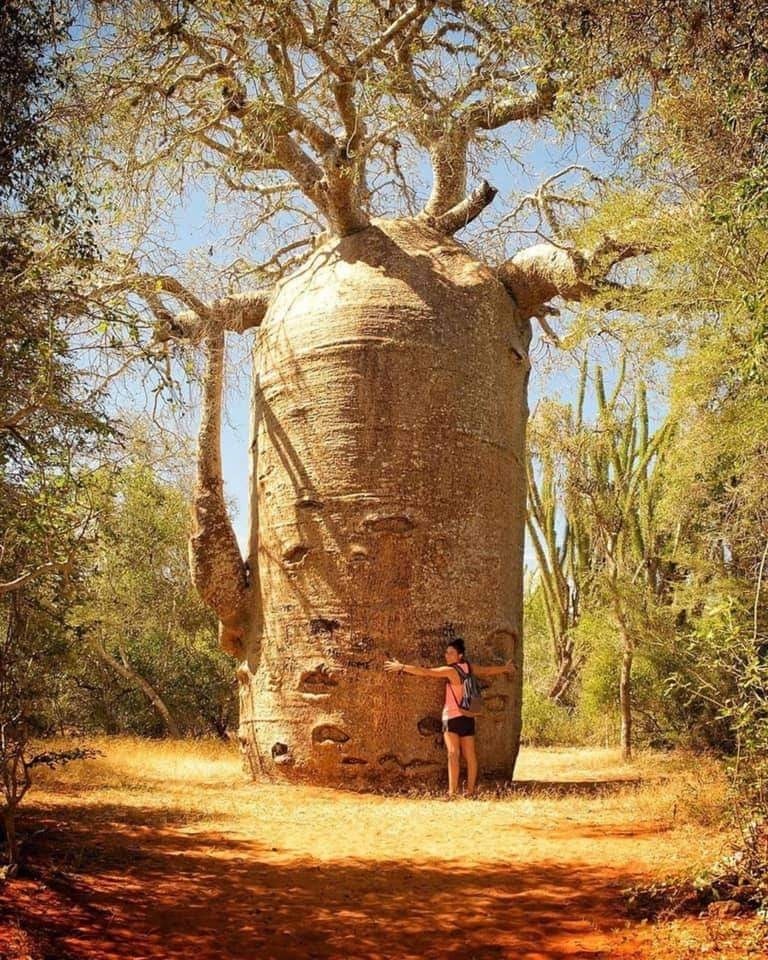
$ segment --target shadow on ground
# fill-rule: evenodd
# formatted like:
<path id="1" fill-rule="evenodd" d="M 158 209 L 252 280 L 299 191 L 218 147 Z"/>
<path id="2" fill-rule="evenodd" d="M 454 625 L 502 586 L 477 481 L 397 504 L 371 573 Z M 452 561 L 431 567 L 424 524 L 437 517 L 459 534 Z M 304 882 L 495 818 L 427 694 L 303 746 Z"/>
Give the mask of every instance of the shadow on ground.
<path id="1" fill-rule="evenodd" d="M 446 862 L 413 862 L 407 849 L 393 849 L 387 861 L 289 859 L 266 845 L 209 832 L 190 833 L 187 811 L 114 806 L 98 808 L 98 821 L 87 823 L 94 807 L 74 804 L 46 811 L 38 808 L 34 826 L 47 828 L 32 840 L 28 851 L 33 877 L 0 890 L 0 919 L 29 935 L 33 960 L 246 960 L 310 960 L 316 958 L 459 960 L 630 957 L 637 953 L 606 951 L 604 933 L 624 923 L 619 889 L 636 878 L 614 871 L 544 862 L 472 865 L 451 860 L 451 830 L 461 830 L 460 808 L 446 806 Z"/>
<path id="2" fill-rule="evenodd" d="M 499 794 L 512 796 L 521 794 L 535 796 L 539 795 L 556 797 L 571 796 L 597 796 L 648 785 L 649 781 L 638 778 L 626 778 L 620 779 L 559 781 L 535 780 L 517 780 L 496 788 Z"/>
<path id="3" fill-rule="evenodd" d="M 496 780 L 486 777 L 480 783 L 476 801 L 495 800 L 523 795 L 551 798 L 564 797 L 589 797 L 606 795 L 644 787 L 655 782 L 662 784 L 668 781 L 666 777 L 660 777 L 650 781 L 647 777 L 568 780 L 519 779 L 513 780 Z M 448 781 L 437 788 L 433 787 L 426 788 L 410 784 L 390 785 L 380 788 L 366 784 L 350 784 L 337 788 L 346 793 L 423 798 L 444 797 Z"/>

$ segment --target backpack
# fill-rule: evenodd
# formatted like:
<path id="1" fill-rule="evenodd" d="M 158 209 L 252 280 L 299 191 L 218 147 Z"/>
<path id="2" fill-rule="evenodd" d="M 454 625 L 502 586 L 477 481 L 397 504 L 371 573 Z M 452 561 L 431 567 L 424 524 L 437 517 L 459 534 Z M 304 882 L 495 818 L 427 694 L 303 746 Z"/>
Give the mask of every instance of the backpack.
<path id="1" fill-rule="evenodd" d="M 458 706 L 464 715 L 475 716 L 482 714 L 483 708 L 482 692 L 478 681 L 468 661 L 465 661 L 469 669 L 467 674 L 456 664 L 451 665 L 459 673 L 462 683 L 462 695 L 460 701 L 456 696 L 454 688 L 451 683 L 451 691 Z"/>

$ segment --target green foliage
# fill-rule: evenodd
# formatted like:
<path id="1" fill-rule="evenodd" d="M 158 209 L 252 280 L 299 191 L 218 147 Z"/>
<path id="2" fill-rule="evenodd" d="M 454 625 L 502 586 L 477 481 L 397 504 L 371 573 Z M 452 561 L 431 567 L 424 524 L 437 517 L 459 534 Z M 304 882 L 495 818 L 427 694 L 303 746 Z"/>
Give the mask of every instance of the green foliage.
<path id="1" fill-rule="evenodd" d="M 664 554 L 668 535 L 659 521 L 659 504 L 664 485 L 665 457 L 673 431 L 667 422 L 652 431 L 645 384 L 638 381 L 633 394 L 627 397 L 625 356 L 609 394 L 601 366 L 594 367 L 594 418 L 588 421 L 583 414 L 588 370 L 586 362 L 582 363 L 576 407 L 544 402 L 538 410 L 531 429 L 531 457 L 528 480 L 530 502 L 528 527 L 538 561 L 537 582 L 552 644 L 557 679 L 548 694 L 573 709 L 572 714 L 589 729 L 595 719 L 613 716 L 619 705 L 622 717 L 622 748 L 627 756 L 631 748 L 632 709 L 637 705 L 638 691 L 630 692 L 635 654 L 666 629 L 664 609 L 668 604 L 667 567 Z M 577 696 L 574 682 L 581 671 L 580 686 Z"/>
<path id="2" fill-rule="evenodd" d="M 11 862 L 16 858 L 14 814 L 31 783 L 28 737 L 39 726 L 42 709 L 59 680 L 68 644 L 64 620 L 65 596 L 88 537 L 91 518 L 90 479 L 114 432 L 101 399 L 88 389 L 84 368 L 78 365 L 71 331 L 78 313 L 71 300 L 77 275 L 87 272 L 97 255 L 91 231 L 92 211 L 76 172 L 76 157 L 66 149 L 48 121 L 55 96 L 72 81 L 57 48 L 66 37 L 66 25 L 47 2 L 8 3 L 0 8 L 0 28 L 4 41 L 0 50 L 0 631 L 0 719 L 4 825 Z"/>
<path id="3" fill-rule="evenodd" d="M 197 595 L 191 583 L 187 559 L 187 542 L 189 531 L 188 484 L 166 464 L 163 477 L 147 463 L 162 459 L 156 445 L 145 440 L 136 440 L 131 456 L 101 497 L 97 536 L 69 618 L 88 653 L 74 668 L 68 713 L 78 704 L 82 708 L 80 726 L 156 736 L 166 733 L 167 720 L 151 698 L 153 692 L 166 709 L 180 732 L 196 735 L 217 734 L 224 737 L 233 720 L 235 688 L 231 661 L 218 648 L 216 620 Z"/>
<path id="4" fill-rule="evenodd" d="M 690 717 L 699 723 L 701 737 L 708 736 L 713 745 L 736 756 L 732 771 L 747 792 L 752 792 L 768 815 L 768 765 L 765 759 L 768 754 L 768 636 L 749 627 L 754 613 L 736 598 L 738 587 L 727 580 L 716 585 L 712 584 L 710 597 L 699 609 L 691 612 L 688 628 L 684 634 L 680 661 L 667 680 L 670 696 L 682 699 Z"/>
<path id="5" fill-rule="evenodd" d="M 525 744 L 541 746 L 615 745 L 618 741 L 618 659 L 619 643 L 609 617 L 588 610 L 574 629 L 574 642 L 583 655 L 583 665 L 573 686 L 571 702 L 555 701 L 550 697 L 552 668 L 551 639 L 543 610 L 544 606 L 543 591 L 534 589 L 526 598 L 525 613 L 525 657 L 523 681 L 523 706 L 522 737 Z"/>
<path id="6" fill-rule="evenodd" d="M 613 716 L 615 729 L 618 712 L 618 690 L 621 643 L 614 619 L 608 609 L 596 607 L 586 614 L 578 628 L 581 643 L 589 651 L 580 680 L 580 693 L 578 709 L 587 717 Z"/>
<path id="7" fill-rule="evenodd" d="M 537 561 L 537 594 L 544 614 L 552 651 L 549 696 L 569 706 L 572 701 L 572 688 L 582 663 L 582 653 L 575 641 L 575 630 L 583 607 L 588 604 L 595 556 L 582 511 L 574 506 L 564 495 L 569 476 L 568 439 L 583 427 L 583 405 L 588 365 L 584 363 L 580 371 L 579 398 L 575 407 L 546 401 L 539 406 L 529 428 L 527 470 L 528 501 L 527 530 Z"/>
<path id="8" fill-rule="evenodd" d="M 522 741 L 524 745 L 539 746 L 578 746 L 597 742 L 587 728 L 574 717 L 573 713 L 561 704 L 554 701 L 531 685 L 523 685 Z"/>
<path id="9" fill-rule="evenodd" d="M 77 351 L 71 337 L 74 323 L 72 297 L 75 272 L 85 273 L 98 256 L 91 231 L 91 205 L 74 169 L 76 161 L 47 121 L 57 91 L 72 82 L 57 47 L 66 38 L 66 28 L 46 3 L 4 4 L 0 17 L 5 41 L 0 58 L 0 290 L 0 581 L 11 582 L 29 572 L 60 568 L 73 556 L 84 537 L 90 508 L 85 479 L 112 433 L 101 397 L 89 390 L 86 370 L 76 362 Z"/>

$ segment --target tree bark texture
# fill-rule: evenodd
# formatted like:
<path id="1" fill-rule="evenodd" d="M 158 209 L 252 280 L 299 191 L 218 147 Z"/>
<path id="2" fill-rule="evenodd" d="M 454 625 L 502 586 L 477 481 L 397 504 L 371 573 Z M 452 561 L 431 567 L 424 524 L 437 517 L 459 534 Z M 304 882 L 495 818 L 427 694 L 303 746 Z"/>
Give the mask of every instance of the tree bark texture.
<path id="1" fill-rule="evenodd" d="M 378 221 L 352 235 L 327 241 L 277 291 L 257 335 L 254 352 L 250 570 L 257 570 L 238 674 L 241 695 L 240 742 L 253 771 L 327 783 L 438 778 L 445 765 L 440 722 L 444 682 L 383 673 L 386 658 L 429 666 L 442 663 L 446 638 L 453 630 L 466 638 L 470 659 L 488 663 L 521 656 L 522 572 L 526 485 L 524 448 L 530 328 L 497 276 L 462 246 L 421 220 Z M 495 678 L 486 693 L 487 713 L 479 722 L 478 751 L 483 769 L 512 776 L 520 735 L 520 670 L 515 679 Z"/>

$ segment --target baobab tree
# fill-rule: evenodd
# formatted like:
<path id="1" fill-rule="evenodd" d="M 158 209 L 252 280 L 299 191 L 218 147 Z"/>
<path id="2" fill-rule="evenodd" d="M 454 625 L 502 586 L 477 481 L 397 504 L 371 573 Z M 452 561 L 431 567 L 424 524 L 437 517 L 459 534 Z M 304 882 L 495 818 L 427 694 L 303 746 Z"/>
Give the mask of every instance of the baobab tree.
<path id="1" fill-rule="evenodd" d="M 440 771 L 440 688 L 382 675 L 385 658 L 434 663 L 451 631 L 461 631 L 478 661 L 520 657 L 528 360 L 532 319 L 543 321 L 556 297 L 577 301 L 598 291 L 612 265 L 638 252 L 618 236 L 606 235 L 590 249 L 544 239 L 493 265 L 454 238 L 490 205 L 497 193 L 487 182 L 469 183 L 471 170 L 489 159 L 508 128 L 528 127 L 560 111 L 578 93 L 581 80 L 566 70 L 548 33 L 545 5 L 454 0 L 274 0 L 268 3 L 142 1 L 98 4 L 81 37 L 89 68 L 70 116 L 91 127 L 94 177 L 115 170 L 134 219 L 149 214 L 162 190 L 193 183 L 227 191 L 245 218 L 251 243 L 271 246 L 260 264 L 237 260 L 233 289 L 217 297 L 160 267 L 140 247 L 118 258 L 121 271 L 100 289 L 104 298 L 129 290 L 155 315 L 157 340 L 189 339 L 206 351 L 191 557 L 195 585 L 219 618 L 221 643 L 237 658 L 241 695 L 240 741 L 253 769 L 318 780 L 428 778 Z M 246 557 L 241 555 L 223 499 L 220 439 L 225 332 L 252 336 L 251 533 Z M 520 678 L 494 681 L 479 748 L 484 767 L 512 775 L 520 732 Z M 428 164 L 429 194 L 419 190 Z"/>

